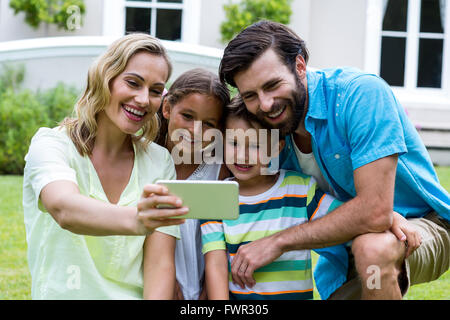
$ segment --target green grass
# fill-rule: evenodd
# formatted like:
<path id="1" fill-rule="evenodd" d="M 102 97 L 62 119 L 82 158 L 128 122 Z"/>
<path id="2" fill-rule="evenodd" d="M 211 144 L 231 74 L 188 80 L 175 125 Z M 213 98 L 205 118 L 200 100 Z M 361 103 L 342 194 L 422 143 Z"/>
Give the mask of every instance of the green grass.
<path id="1" fill-rule="evenodd" d="M 27 247 L 23 219 L 22 196 L 22 176 L 0 176 L 0 300 L 9 299 L 30 299 L 30 293 L 31 279 L 27 263 L 26 253 Z M 448 271 L 437 280 L 429 283 L 413 286 L 405 297 L 405 299 L 414 300 L 444 299 L 450 299 L 450 271 Z M 449 191 L 450 189 L 450 167 L 437 167 L 436 170 L 442 185 Z M 317 256 L 313 254 L 313 264 L 317 260 Z M 315 296 L 317 300 L 319 296 L 315 290 Z"/>
<path id="2" fill-rule="evenodd" d="M 30 295 L 31 279 L 26 258 L 27 250 L 25 231 L 23 220 L 22 195 L 22 176 L 0 176 L 0 299 L 30 299 Z"/>

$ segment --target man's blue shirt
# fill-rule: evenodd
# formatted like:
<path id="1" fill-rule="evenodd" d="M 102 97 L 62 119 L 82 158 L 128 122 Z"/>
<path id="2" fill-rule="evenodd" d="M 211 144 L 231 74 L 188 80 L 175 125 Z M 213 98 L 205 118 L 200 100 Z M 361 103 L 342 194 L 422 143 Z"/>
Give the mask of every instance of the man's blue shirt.
<path id="1" fill-rule="evenodd" d="M 447 191 L 441 186 L 428 153 L 417 131 L 408 118 L 405 111 L 396 99 L 390 87 L 381 79 L 375 75 L 367 74 L 353 68 L 340 68 L 307 72 L 308 98 L 308 111 L 305 120 L 305 128 L 311 134 L 313 154 L 325 178 L 336 192 L 339 199 L 345 201 L 352 199 L 356 194 L 353 178 L 354 170 L 378 159 L 395 154 L 399 155 L 396 175 L 394 201 L 394 210 L 408 218 L 421 217 L 433 210 L 450 222 L 450 197 Z M 347 254 L 344 245 L 315 250 L 321 254 L 315 272 L 316 285 L 324 300 L 345 282 L 347 273 Z M 285 147 L 280 155 L 280 168 L 301 171 L 291 138 L 287 135 Z"/>

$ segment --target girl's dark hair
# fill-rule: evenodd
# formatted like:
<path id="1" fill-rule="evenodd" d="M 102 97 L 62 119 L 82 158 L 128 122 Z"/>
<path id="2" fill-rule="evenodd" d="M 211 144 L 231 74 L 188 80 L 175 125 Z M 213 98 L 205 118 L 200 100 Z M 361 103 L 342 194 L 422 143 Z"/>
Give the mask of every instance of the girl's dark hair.
<path id="1" fill-rule="evenodd" d="M 220 101 L 223 109 L 230 103 L 230 94 L 226 85 L 222 83 L 217 75 L 207 70 L 201 68 L 197 68 L 185 72 L 177 78 L 170 87 L 162 102 L 167 101 L 172 106 L 176 105 L 177 103 L 190 94 L 196 93 L 214 97 Z M 161 122 L 160 131 L 156 142 L 161 145 L 165 146 L 165 141 L 168 130 L 168 121 L 162 116 L 162 107 L 157 111 Z M 223 119 L 222 120 L 220 124 L 222 125 Z"/>
<path id="2" fill-rule="evenodd" d="M 295 66 L 296 58 L 300 53 L 307 64 L 309 56 L 305 43 L 297 34 L 285 25 L 273 21 L 262 20 L 246 28 L 233 39 L 229 43 L 225 49 L 220 65 L 219 70 L 220 80 L 236 88 L 234 79 L 235 75 L 239 72 L 247 70 L 254 61 L 269 49 L 273 49 L 283 63 L 288 67 L 291 72 L 295 73 Z"/>

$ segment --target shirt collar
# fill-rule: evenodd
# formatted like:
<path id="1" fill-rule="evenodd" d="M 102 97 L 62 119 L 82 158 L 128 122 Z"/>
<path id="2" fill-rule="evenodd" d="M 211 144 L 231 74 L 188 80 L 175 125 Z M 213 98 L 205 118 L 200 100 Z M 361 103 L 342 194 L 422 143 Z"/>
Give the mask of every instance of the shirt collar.
<path id="1" fill-rule="evenodd" d="M 307 117 L 325 120 L 327 119 L 327 115 L 326 100 L 325 96 L 323 80 L 319 72 L 307 70 L 308 109 Z"/>

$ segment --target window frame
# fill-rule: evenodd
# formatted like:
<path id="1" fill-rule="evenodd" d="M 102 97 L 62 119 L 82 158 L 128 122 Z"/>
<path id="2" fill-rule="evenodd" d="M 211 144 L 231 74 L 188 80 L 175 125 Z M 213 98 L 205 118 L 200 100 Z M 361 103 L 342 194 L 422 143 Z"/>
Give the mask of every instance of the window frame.
<path id="1" fill-rule="evenodd" d="M 103 35 L 115 37 L 123 36 L 125 32 L 126 7 L 133 7 L 159 9 L 177 9 L 182 11 L 181 42 L 185 42 L 195 44 L 199 44 L 200 30 L 200 24 L 201 0 L 185 0 L 181 3 L 162 3 L 151 0 L 151 2 L 143 1 L 111 0 L 104 0 L 103 3 L 104 8 L 103 13 Z M 151 34 L 155 36 L 156 28 L 156 18 L 157 10 L 152 10 L 151 30 Z"/>
<path id="2" fill-rule="evenodd" d="M 427 97 L 435 100 L 450 99 L 450 0 L 447 0 L 445 16 L 446 15 L 444 30 L 444 34 L 428 33 L 420 33 L 420 20 L 421 0 L 409 0 L 407 16 L 407 31 L 386 31 L 382 30 L 383 18 L 383 1 L 377 0 L 368 0 L 367 7 L 365 58 L 365 70 L 380 76 L 381 50 L 382 36 L 393 36 L 406 35 L 406 41 L 405 78 L 403 87 L 396 86 L 392 86 L 394 92 L 400 96 L 409 97 L 408 101 Z M 442 65 L 441 88 L 431 88 L 417 87 L 418 64 L 419 50 L 419 38 L 444 39 Z"/>

